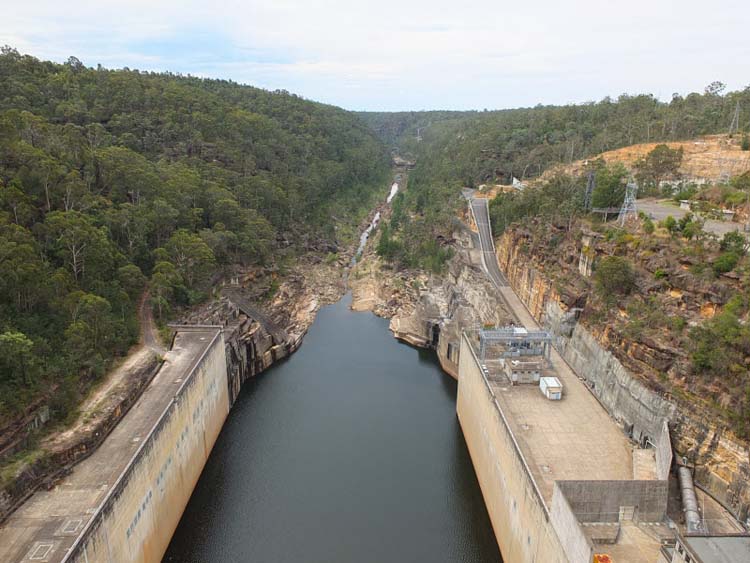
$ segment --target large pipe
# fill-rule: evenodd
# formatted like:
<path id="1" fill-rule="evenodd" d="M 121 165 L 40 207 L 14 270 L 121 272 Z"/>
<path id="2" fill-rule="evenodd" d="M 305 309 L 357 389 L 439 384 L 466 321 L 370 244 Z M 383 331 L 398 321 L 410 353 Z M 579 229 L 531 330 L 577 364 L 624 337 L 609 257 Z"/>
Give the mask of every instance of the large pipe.
<path id="1" fill-rule="evenodd" d="M 678 469 L 678 473 L 683 505 L 688 533 L 695 532 L 705 532 L 698 508 L 698 504 L 691 472 L 689 468 L 681 465 Z"/>

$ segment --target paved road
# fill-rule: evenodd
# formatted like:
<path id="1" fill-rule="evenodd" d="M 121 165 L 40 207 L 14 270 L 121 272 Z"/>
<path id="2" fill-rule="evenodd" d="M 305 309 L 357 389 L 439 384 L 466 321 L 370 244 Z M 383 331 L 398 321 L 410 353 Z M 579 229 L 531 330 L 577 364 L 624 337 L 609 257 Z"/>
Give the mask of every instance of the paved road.
<path id="1" fill-rule="evenodd" d="M 672 215 L 675 219 L 679 219 L 686 215 L 689 211 L 681 209 L 677 206 L 670 203 L 651 199 L 636 200 L 638 210 L 644 212 L 656 221 L 662 221 L 668 216 Z M 738 231 L 742 231 L 742 224 L 726 221 L 706 220 L 703 227 L 705 231 L 721 236 L 729 232 Z"/>
<path id="2" fill-rule="evenodd" d="M 470 204 L 474 218 L 478 228 L 484 268 L 491 280 L 498 288 L 507 287 L 508 283 L 505 277 L 500 270 L 498 264 L 490 224 L 488 205 L 488 200 L 482 198 L 470 199 Z"/>

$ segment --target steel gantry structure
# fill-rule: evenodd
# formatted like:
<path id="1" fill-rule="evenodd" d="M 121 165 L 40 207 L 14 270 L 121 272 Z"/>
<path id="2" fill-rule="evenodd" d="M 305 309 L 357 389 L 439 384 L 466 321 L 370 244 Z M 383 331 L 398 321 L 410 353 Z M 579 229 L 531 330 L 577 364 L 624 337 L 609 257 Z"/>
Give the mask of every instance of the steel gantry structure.
<path id="1" fill-rule="evenodd" d="M 505 327 L 479 330 L 480 346 L 480 360 L 484 365 L 488 346 L 502 344 L 505 348 L 500 357 L 529 356 L 541 356 L 549 361 L 550 357 L 551 345 L 553 341 L 549 331 L 530 331 L 521 327 L 507 326 Z"/>

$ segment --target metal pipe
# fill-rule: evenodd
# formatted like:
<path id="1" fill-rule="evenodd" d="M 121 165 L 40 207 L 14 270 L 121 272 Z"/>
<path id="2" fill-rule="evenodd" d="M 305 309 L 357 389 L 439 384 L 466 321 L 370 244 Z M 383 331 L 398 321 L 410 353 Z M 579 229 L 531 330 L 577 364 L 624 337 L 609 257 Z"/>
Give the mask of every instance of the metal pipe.
<path id="1" fill-rule="evenodd" d="M 678 473 L 684 512 L 688 533 L 693 532 L 705 532 L 704 527 L 698 509 L 698 504 L 691 472 L 689 468 L 681 465 L 678 469 Z"/>

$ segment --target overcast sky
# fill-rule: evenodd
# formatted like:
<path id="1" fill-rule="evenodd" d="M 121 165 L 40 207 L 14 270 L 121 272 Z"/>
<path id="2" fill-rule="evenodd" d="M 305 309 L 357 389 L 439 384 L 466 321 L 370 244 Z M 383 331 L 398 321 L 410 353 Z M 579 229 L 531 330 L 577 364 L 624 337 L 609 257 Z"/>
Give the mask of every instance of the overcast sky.
<path id="1" fill-rule="evenodd" d="M 750 5 L 746 1 L 582 0 L 451 0 L 247 0 L 243 1 L 141 0 L 0 0 L 0 41 L 39 58 L 63 61 L 74 55 L 87 65 L 173 71 L 201 76 L 226 78 L 270 89 L 285 89 L 312 99 L 356 110 L 490 109 L 597 100 L 623 93 L 650 93 L 667 100 L 673 92 L 701 91 L 712 80 L 721 80 L 734 90 L 750 85 Z"/>

